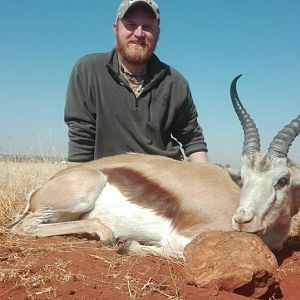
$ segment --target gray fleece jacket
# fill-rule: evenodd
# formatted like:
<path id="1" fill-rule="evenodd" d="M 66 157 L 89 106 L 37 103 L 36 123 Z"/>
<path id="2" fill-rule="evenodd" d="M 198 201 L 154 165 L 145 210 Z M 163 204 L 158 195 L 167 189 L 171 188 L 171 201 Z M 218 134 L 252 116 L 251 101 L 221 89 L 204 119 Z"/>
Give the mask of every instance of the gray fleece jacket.
<path id="1" fill-rule="evenodd" d="M 207 151 L 207 147 L 200 127 L 197 121 L 197 113 L 188 84 L 181 74 L 169 66 L 163 63 L 154 55 L 148 65 L 149 79 L 145 83 L 144 90 L 140 96 L 136 97 L 119 71 L 118 59 L 115 50 L 108 53 L 90 54 L 79 59 L 73 69 L 68 85 L 65 109 L 65 121 L 69 129 L 69 143 L 68 160 L 72 162 L 84 162 L 107 156 L 129 152 L 145 153 L 166 156 L 177 159 L 182 159 L 181 144 L 186 156 L 198 151 Z"/>

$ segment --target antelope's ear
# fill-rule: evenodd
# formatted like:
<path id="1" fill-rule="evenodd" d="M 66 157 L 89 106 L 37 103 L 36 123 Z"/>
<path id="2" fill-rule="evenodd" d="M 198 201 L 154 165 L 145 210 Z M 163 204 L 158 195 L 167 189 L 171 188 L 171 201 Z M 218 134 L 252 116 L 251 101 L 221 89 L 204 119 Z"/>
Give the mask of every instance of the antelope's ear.
<path id="1" fill-rule="evenodd" d="M 294 166 L 290 168 L 291 172 L 290 170 L 291 175 L 292 185 L 294 187 L 298 187 L 300 190 L 300 167 L 296 166 Z"/>
<path id="2" fill-rule="evenodd" d="M 295 165 L 294 165 L 288 169 L 290 169 L 291 181 L 291 186 L 292 184 L 291 190 L 291 195 L 293 204 L 292 215 L 292 216 L 296 214 L 297 214 L 300 209 L 300 167 L 298 167 Z"/>
<path id="3" fill-rule="evenodd" d="M 240 187 L 242 186 L 241 174 L 241 170 L 240 169 L 236 169 L 229 167 L 226 168 L 233 181 Z"/>

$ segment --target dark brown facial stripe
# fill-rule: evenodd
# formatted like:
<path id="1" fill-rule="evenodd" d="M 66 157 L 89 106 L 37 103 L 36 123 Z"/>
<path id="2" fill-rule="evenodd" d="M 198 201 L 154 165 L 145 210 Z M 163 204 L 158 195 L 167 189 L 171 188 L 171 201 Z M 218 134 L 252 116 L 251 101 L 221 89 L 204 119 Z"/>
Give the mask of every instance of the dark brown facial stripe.
<path id="1" fill-rule="evenodd" d="M 270 170 L 271 168 L 271 158 L 267 155 L 266 154 L 260 162 L 259 161 L 258 170 L 261 172 L 266 172 Z"/>
<path id="2" fill-rule="evenodd" d="M 143 207 L 154 210 L 157 214 L 165 217 L 171 220 L 173 227 L 179 231 L 191 228 L 195 225 L 199 224 L 199 217 L 191 213 L 186 212 L 181 210 L 179 202 L 176 196 L 166 189 L 145 176 L 139 172 L 128 168 L 113 168 L 101 170 L 107 177 L 108 182 L 118 188 L 124 196 L 126 196 L 130 202 L 134 203 Z M 207 222 L 204 218 L 202 222 Z"/>
<path id="3" fill-rule="evenodd" d="M 127 168 L 113 168 L 109 169 L 100 170 L 107 176 L 107 181 L 118 188 L 124 196 L 126 196 L 130 202 L 134 203 L 142 207 L 149 208 L 153 209 L 156 213 L 165 217 L 169 219 L 174 220 L 174 219 L 178 213 L 179 208 L 179 204 L 177 199 L 175 195 L 166 190 L 158 184 L 152 181 L 137 171 L 132 170 Z"/>

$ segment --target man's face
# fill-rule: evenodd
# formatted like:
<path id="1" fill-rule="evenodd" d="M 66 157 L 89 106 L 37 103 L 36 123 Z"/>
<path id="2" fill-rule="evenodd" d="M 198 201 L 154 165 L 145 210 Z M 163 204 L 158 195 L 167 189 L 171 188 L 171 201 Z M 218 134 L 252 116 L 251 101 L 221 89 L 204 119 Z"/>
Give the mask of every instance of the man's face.
<path id="1" fill-rule="evenodd" d="M 114 25 L 114 30 L 116 37 L 116 45 L 119 55 L 121 55 L 122 59 L 131 64 L 139 65 L 146 63 L 153 53 L 154 52 L 159 35 L 159 27 L 158 22 L 150 10 L 142 6 L 136 6 L 129 10 L 123 19 L 119 20 Z"/>

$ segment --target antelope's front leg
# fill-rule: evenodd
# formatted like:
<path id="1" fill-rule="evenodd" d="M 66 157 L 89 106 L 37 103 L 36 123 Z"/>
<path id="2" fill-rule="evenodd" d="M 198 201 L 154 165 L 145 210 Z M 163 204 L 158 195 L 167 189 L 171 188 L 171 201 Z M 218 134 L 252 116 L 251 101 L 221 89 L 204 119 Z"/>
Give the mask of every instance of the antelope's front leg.
<path id="1" fill-rule="evenodd" d="M 184 259 L 183 253 L 175 252 L 173 249 L 169 248 L 171 247 L 151 245 L 153 246 L 147 245 L 142 245 L 138 242 L 132 239 L 128 239 L 117 251 L 117 253 L 123 255 L 136 255 L 145 256 L 150 255 L 163 257 L 168 258 L 174 258 L 178 259 L 179 258 Z"/>

